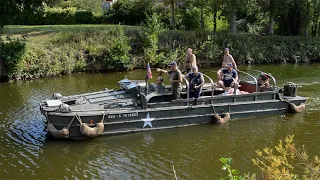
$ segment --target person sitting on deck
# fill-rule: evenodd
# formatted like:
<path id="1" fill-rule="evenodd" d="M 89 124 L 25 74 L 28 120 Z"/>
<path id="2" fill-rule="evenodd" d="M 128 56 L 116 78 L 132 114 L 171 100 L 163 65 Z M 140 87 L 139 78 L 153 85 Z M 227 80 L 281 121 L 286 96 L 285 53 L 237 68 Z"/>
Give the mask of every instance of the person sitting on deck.
<path id="1" fill-rule="evenodd" d="M 157 79 L 155 84 L 153 84 L 153 83 L 149 85 L 149 88 L 151 92 L 154 92 L 158 93 L 166 91 L 165 90 L 165 86 L 163 82 L 163 79 L 160 75 Z"/>
<path id="2" fill-rule="evenodd" d="M 191 69 L 191 73 L 190 71 L 187 75 L 184 76 L 189 80 L 189 97 L 192 98 L 199 98 L 201 93 L 202 93 L 202 86 L 203 86 L 205 82 L 202 73 L 198 72 L 198 68 L 197 66 L 193 66 Z"/>
<path id="3" fill-rule="evenodd" d="M 221 68 L 217 73 L 219 81 L 218 82 L 218 86 L 224 90 L 226 90 L 226 88 L 233 87 L 235 87 L 235 89 L 238 89 L 238 75 L 237 71 L 233 69 L 232 63 L 228 63 L 226 66 L 226 68 Z M 236 82 L 233 81 L 235 80 Z"/>
<path id="4" fill-rule="evenodd" d="M 262 72 L 261 73 L 259 77 L 258 83 L 259 87 L 259 91 L 262 92 L 267 91 L 270 87 L 269 80 L 270 76 L 266 73 Z"/>
<path id="5" fill-rule="evenodd" d="M 169 75 L 170 75 L 170 79 L 172 87 L 172 100 L 179 99 L 180 99 L 180 95 L 182 90 L 181 85 L 182 81 L 183 81 L 181 72 L 177 67 L 177 63 L 175 62 L 173 62 L 169 65 L 171 69 L 170 71 L 163 70 L 158 68 L 157 71 L 159 72 L 163 72 Z"/>

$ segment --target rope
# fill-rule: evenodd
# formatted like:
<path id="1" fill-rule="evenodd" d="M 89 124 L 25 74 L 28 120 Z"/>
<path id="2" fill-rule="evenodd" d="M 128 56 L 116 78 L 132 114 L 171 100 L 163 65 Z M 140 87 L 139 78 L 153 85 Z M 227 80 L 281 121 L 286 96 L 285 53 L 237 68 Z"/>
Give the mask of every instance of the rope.
<path id="1" fill-rule="evenodd" d="M 211 105 L 211 106 L 213 110 L 214 114 L 217 114 L 213 105 Z"/>
<path id="2" fill-rule="evenodd" d="M 83 123 L 84 122 L 82 122 L 80 117 L 77 113 L 75 116 L 79 122 L 81 126 Z"/>
<path id="3" fill-rule="evenodd" d="M 103 123 L 105 115 L 108 114 L 109 114 L 110 110 L 109 110 L 107 114 L 106 112 L 108 111 L 104 111 L 103 116 L 101 122 L 102 123 Z"/>
<path id="4" fill-rule="evenodd" d="M 74 116 L 69 124 L 68 123 L 67 129 L 69 129 L 71 125 L 74 120 L 74 118 L 77 116 Z"/>

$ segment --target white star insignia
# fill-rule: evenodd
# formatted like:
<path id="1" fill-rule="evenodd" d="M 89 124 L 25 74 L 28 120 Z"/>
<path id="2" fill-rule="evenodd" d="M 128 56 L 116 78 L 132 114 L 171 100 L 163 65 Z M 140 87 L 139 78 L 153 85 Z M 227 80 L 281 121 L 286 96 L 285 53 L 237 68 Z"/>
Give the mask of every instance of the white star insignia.
<path id="1" fill-rule="evenodd" d="M 141 119 L 143 122 L 144 120 L 144 123 L 143 128 L 145 128 L 148 124 L 151 128 L 152 126 L 152 121 L 156 118 L 150 118 L 150 117 L 149 113 L 148 113 L 146 118 Z"/>

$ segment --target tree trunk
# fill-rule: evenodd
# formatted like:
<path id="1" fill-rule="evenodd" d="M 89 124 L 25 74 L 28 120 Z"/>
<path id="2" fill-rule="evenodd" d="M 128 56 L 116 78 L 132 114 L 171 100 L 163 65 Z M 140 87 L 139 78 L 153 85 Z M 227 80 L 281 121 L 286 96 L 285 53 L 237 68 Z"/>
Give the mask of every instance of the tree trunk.
<path id="1" fill-rule="evenodd" d="M 274 0 L 270 0 L 270 6 L 269 23 L 268 30 L 267 34 L 269 35 L 273 35 L 274 32 L 273 32 L 275 20 L 274 21 L 276 12 L 275 2 Z"/>
<path id="2" fill-rule="evenodd" d="M 201 30 L 204 31 L 204 6 L 203 8 L 204 5 L 202 0 L 201 11 L 201 17 L 200 21 L 201 25 Z"/>
<path id="3" fill-rule="evenodd" d="M 320 37 L 320 23 L 319 21 L 318 28 L 318 37 Z"/>
<path id="4" fill-rule="evenodd" d="M 176 29 L 175 24 L 175 4 L 174 0 L 171 0 L 171 4 L 172 18 L 171 23 L 173 31 L 174 30 Z"/>
<path id="5" fill-rule="evenodd" d="M 307 1 L 306 14 L 304 20 L 304 30 L 303 34 L 304 36 L 308 36 L 309 30 L 310 16 L 310 5 Z"/>
<path id="6" fill-rule="evenodd" d="M 232 34 L 236 34 L 237 29 L 236 25 L 236 21 L 237 15 L 236 17 L 236 12 L 235 11 L 231 13 L 230 26 L 230 31 Z"/>
<path id="7" fill-rule="evenodd" d="M 214 28 L 214 32 L 218 31 L 217 30 L 217 7 L 218 6 L 214 5 L 213 10 L 214 10 L 213 14 L 214 18 L 213 16 L 214 20 L 213 18 Z"/>

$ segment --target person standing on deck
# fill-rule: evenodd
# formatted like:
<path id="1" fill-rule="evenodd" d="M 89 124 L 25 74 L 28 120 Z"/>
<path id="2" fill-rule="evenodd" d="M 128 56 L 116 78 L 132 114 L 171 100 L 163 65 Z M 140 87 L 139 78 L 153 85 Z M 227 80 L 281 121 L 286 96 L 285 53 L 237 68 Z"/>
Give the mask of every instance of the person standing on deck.
<path id="1" fill-rule="evenodd" d="M 188 48 L 187 50 L 187 54 L 186 54 L 184 67 L 183 74 L 184 72 L 188 73 L 191 72 L 192 67 L 196 66 L 197 62 L 196 61 L 196 57 L 193 53 L 191 48 Z"/>
<path id="2" fill-rule="evenodd" d="M 230 53 L 229 48 L 225 48 L 224 53 L 223 61 L 222 64 L 222 68 L 224 68 L 228 65 L 227 64 L 231 63 L 234 69 L 237 69 L 237 66 L 234 60 L 234 59 Z"/>
<path id="3" fill-rule="evenodd" d="M 189 80 L 189 86 L 190 98 L 199 98 L 201 93 L 202 93 L 202 87 L 204 84 L 205 83 L 203 75 L 199 72 L 198 73 L 198 68 L 199 67 L 196 66 L 192 67 L 192 72 L 191 72 L 184 76 Z"/>
<path id="4" fill-rule="evenodd" d="M 163 72 L 169 75 L 170 75 L 170 79 L 172 87 L 172 100 L 179 99 L 180 99 L 180 95 L 182 90 L 181 84 L 183 80 L 182 79 L 182 75 L 181 71 L 177 68 L 177 64 L 176 62 L 172 62 L 170 65 L 171 70 L 169 71 L 168 71 L 161 69 L 158 68 L 157 71 L 159 72 Z"/>

